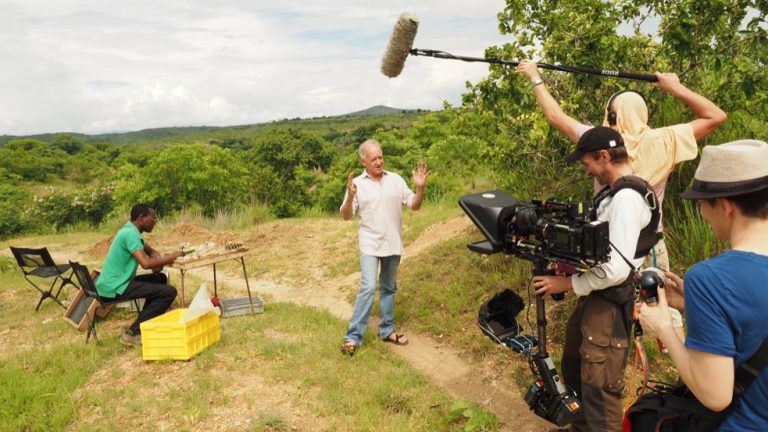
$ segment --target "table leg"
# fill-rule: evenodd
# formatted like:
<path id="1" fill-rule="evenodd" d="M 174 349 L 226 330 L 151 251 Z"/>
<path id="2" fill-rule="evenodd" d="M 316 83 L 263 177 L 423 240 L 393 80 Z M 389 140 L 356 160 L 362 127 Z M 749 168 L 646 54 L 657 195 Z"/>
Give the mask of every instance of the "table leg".
<path id="1" fill-rule="evenodd" d="M 247 274 L 246 269 L 244 262 L 244 258 L 242 257 L 240 258 L 243 270 L 245 280 L 248 293 L 250 306 L 251 308 L 251 313 L 255 313 L 255 310 L 253 304 L 252 297 Z"/>
<path id="2" fill-rule="evenodd" d="M 180 270 L 181 276 L 181 296 L 179 299 L 179 304 L 182 309 L 184 307 L 185 297 L 185 270 Z"/>
<path id="3" fill-rule="evenodd" d="M 213 270 L 214 288 L 214 297 L 216 297 L 218 298 L 217 290 L 217 286 L 216 267 L 216 263 L 213 263 Z"/>

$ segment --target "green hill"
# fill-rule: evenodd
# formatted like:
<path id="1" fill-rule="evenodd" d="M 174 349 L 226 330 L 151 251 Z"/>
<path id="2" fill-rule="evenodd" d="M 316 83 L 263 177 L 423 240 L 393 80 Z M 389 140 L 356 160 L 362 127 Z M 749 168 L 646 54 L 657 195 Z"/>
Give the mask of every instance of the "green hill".
<path id="1" fill-rule="evenodd" d="M 287 128 L 314 129 L 323 134 L 336 130 L 344 130 L 355 129 L 363 124 L 370 124 L 373 117 L 382 117 L 381 121 L 387 125 L 407 123 L 429 111 L 420 109 L 412 110 L 401 109 L 378 105 L 363 110 L 337 116 L 319 117 L 305 119 L 299 118 L 275 120 L 271 122 L 246 125 L 224 126 L 220 127 L 210 126 L 197 126 L 154 128 L 136 131 L 89 135 L 87 134 L 64 132 L 40 134 L 22 136 L 0 135 L 0 148 L 10 140 L 29 138 L 49 142 L 57 135 L 62 134 L 72 135 L 84 143 L 107 142 L 117 146 L 150 141 L 172 140 L 176 138 L 206 135 L 241 136 L 244 132 L 249 134 L 268 131 L 275 128 L 280 129 Z"/>
<path id="2" fill-rule="evenodd" d="M 347 114 L 345 116 L 371 116 L 388 115 L 405 113 L 410 112 L 426 112 L 420 109 L 412 110 L 394 108 L 380 105 L 378 105 L 362 110 Z"/>

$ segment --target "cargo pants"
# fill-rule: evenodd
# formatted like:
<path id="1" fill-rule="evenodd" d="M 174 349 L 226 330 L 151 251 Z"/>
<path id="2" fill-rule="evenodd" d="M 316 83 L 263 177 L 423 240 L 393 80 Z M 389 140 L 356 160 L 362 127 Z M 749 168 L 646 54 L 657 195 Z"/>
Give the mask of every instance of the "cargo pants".
<path id="1" fill-rule="evenodd" d="M 575 391 L 582 404 L 582 409 L 573 421 L 570 430 L 587 432 L 621 431 L 623 409 L 621 401 L 625 391 L 625 376 L 633 302 L 622 305 L 614 303 L 601 296 L 599 292 L 594 292 L 587 296 L 579 298 L 577 305 L 567 323 L 565 344 L 562 362 L 563 378 L 566 384 Z"/>

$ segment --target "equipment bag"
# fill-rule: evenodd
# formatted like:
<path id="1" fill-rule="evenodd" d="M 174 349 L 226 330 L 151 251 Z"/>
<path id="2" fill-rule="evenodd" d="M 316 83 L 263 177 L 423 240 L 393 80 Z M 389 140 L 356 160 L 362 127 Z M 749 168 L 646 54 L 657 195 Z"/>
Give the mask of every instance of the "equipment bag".
<path id="1" fill-rule="evenodd" d="M 734 410 L 738 403 L 738 399 L 761 372 L 768 363 L 768 336 L 755 353 L 735 370 L 734 394 L 730 405 L 724 410 L 720 412 L 711 411 L 698 401 L 685 385 L 677 386 L 660 386 L 652 391 L 641 396 L 625 413 L 622 426 L 622 432 L 701 432 L 714 431 L 723 419 Z"/>
<path id="2" fill-rule="evenodd" d="M 685 385 L 679 386 L 664 386 L 645 394 L 634 403 L 625 413 L 622 428 L 623 432 L 701 432 L 714 431 L 718 425 L 730 411 L 730 408 L 720 412 L 715 412 L 708 409 L 697 400 Z"/>

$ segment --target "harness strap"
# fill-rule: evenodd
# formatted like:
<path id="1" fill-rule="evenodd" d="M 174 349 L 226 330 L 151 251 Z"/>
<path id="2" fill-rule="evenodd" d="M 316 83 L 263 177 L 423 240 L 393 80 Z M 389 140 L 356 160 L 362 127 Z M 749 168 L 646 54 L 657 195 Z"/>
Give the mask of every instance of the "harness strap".
<path id="1" fill-rule="evenodd" d="M 621 177 L 612 184 L 601 189 L 594 198 L 591 217 L 596 220 L 596 215 L 597 209 L 602 201 L 608 197 L 613 197 L 620 191 L 628 188 L 633 190 L 641 195 L 651 211 L 651 220 L 640 232 L 634 258 L 640 258 L 646 256 L 659 240 L 658 228 L 661 217 L 660 205 L 653 190 L 647 182 L 640 177 L 633 175 Z"/>
<path id="2" fill-rule="evenodd" d="M 734 399 L 740 396 L 754 380 L 758 377 L 761 372 L 768 364 L 768 336 L 755 353 L 747 360 L 738 367 L 735 372 Z"/>

